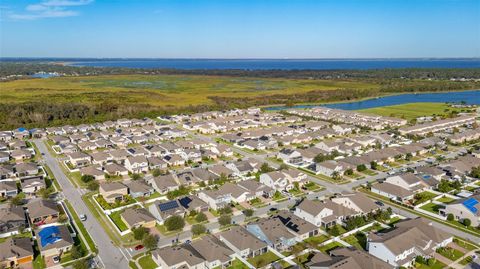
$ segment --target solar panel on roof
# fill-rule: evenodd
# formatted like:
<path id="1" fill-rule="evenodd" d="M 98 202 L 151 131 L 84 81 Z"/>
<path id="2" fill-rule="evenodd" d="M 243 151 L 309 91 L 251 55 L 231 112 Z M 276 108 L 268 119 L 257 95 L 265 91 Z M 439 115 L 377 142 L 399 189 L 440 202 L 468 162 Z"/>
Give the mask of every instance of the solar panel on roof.
<path id="1" fill-rule="evenodd" d="M 473 213 L 476 214 L 478 210 L 475 206 L 479 203 L 475 198 L 470 198 L 466 200 L 462 203 L 462 204 Z"/>
<path id="2" fill-rule="evenodd" d="M 178 207 L 178 204 L 176 200 L 174 200 L 172 201 L 167 202 L 160 204 L 159 203 L 159 207 L 162 212 L 165 211 L 173 209 Z"/>
<path id="3" fill-rule="evenodd" d="M 187 197 L 184 197 L 180 199 L 179 200 L 180 203 L 183 207 L 188 209 L 189 208 L 189 204 L 193 201 L 192 200 L 190 197 L 186 196 Z"/>

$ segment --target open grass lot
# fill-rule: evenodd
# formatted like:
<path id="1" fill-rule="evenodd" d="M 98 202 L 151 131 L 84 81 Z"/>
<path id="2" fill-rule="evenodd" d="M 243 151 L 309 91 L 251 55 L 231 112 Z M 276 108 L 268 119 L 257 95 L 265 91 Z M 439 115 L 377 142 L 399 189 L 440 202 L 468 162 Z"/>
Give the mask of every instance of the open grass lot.
<path id="1" fill-rule="evenodd" d="M 374 114 L 385 116 L 390 116 L 404 118 L 408 120 L 413 119 L 424 116 L 439 115 L 445 115 L 453 111 L 461 111 L 461 109 L 451 108 L 446 104 L 442 103 L 412 103 L 408 104 L 379 107 L 361 110 L 361 112 L 369 113 Z"/>

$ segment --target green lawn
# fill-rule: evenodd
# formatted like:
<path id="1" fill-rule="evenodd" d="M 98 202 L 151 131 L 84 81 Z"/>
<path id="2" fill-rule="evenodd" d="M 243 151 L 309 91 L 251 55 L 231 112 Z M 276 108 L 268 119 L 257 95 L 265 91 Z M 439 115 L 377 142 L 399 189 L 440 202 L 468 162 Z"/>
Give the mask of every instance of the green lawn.
<path id="1" fill-rule="evenodd" d="M 366 250 L 366 247 L 367 239 L 365 234 L 361 232 L 354 234 L 348 236 L 344 238 L 342 238 L 342 240 L 355 247 L 360 250 L 362 249 Z"/>
<path id="2" fill-rule="evenodd" d="M 420 208 L 427 211 L 437 214 L 440 211 L 438 210 L 444 208 L 445 207 L 437 204 L 431 203 L 429 203 L 421 207 Z"/>
<path id="3" fill-rule="evenodd" d="M 348 232 L 341 225 L 337 224 L 337 225 L 331 227 L 327 229 L 327 233 L 328 233 L 333 236 L 337 236 L 342 234 L 346 232 Z"/>
<path id="4" fill-rule="evenodd" d="M 446 196 L 444 196 L 442 197 L 437 199 L 438 202 L 442 202 L 443 203 L 448 204 L 456 200 Z"/>
<path id="5" fill-rule="evenodd" d="M 439 115 L 443 115 L 447 114 L 452 111 L 459 111 L 462 109 L 450 108 L 447 104 L 441 103 L 426 103 L 411 103 L 399 105 L 388 106 L 359 110 L 362 112 L 374 114 L 384 116 L 390 116 L 400 118 L 404 118 L 409 120 L 424 116 Z M 444 111 L 448 109 L 447 113 Z"/>
<path id="6" fill-rule="evenodd" d="M 360 172 L 369 176 L 374 176 L 378 174 L 378 173 L 372 170 L 368 169 L 367 170 Z"/>
<path id="7" fill-rule="evenodd" d="M 339 247 L 344 247 L 344 245 L 338 242 L 335 241 L 325 245 L 318 248 L 321 252 L 328 253 L 329 251 Z"/>
<path id="8" fill-rule="evenodd" d="M 464 240 L 458 238 L 454 238 L 454 243 L 461 247 L 470 251 L 473 250 L 478 249 L 480 248 L 471 243 L 467 242 Z"/>
<path id="9" fill-rule="evenodd" d="M 118 210 L 120 211 L 116 211 L 110 214 L 109 216 L 118 228 L 122 232 L 128 229 L 127 225 L 125 224 L 121 218 L 121 214 L 123 213 L 123 210 Z"/>
<path id="10" fill-rule="evenodd" d="M 465 254 L 460 251 L 456 249 L 449 247 L 443 247 L 445 248 L 440 248 L 436 250 L 436 252 L 449 259 L 453 261 L 455 261 L 462 257 Z"/>
<path id="11" fill-rule="evenodd" d="M 434 198 L 438 196 L 437 194 L 431 192 L 425 191 L 424 192 L 418 193 L 415 196 L 415 200 L 414 204 L 417 205 L 422 203 L 433 199 Z"/>
<path id="12" fill-rule="evenodd" d="M 330 238 L 326 235 L 322 235 L 324 234 L 308 238 L 304 240 L 305 243 L 310 244 L 316 247 L 319 244 L 324 242 L 328 240 Z"/>
<path id="13" fill-rule="evenodd" d="M 151 256 L 152 255 L 146 255 L 138 260 L 138 262 L 142 269 L 154 269 L 158 267 L 158 266 L 153 260 Z"/>
<path id="14" fill-rule="evenodd" d="M 247 267 L 244 263 L 237 259 L 235 259 L 234 261 L 233 259 L 231 266 L 227 267 L 227 269 L 248 269 L 248 265 Z"/>
<path id="15" fill-rule="evenodd" d="M 442 269 L 447 266 L 446 265 L 437 260 L 434 265 L 430 266 L 426 265 L 427 264 L 422 264 L 416 263 L 415 266 L 416 269 Z"/>
<path id="16" fill-rule="evenodd" d="M 254 266 L 258 268 L 261 267 L 265 266 L 272 263 L 276 261 L 280 258 L 270 251 L 267 252 L 261 255 L 253 257 L 254 258 L 249 258 L 247 261 Z"/>

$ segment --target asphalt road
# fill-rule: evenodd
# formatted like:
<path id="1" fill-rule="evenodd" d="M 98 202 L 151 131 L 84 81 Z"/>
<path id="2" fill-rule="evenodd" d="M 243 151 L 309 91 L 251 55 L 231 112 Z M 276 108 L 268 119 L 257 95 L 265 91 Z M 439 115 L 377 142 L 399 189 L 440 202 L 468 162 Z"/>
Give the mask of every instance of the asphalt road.
<path id="1" fill-rule="evenodd" d="M 64 196 L 71 204 L 77 214 L 84 214 L 87 216 L 87 220 L 83 223 L 88 232 L 89 232 L 99 251 L 98 256 L 104 268 L 129 269 L 128 256 L 118 247 L 114 245 L 97 220 L 89 210 L 82 199 L 80 190 L 75 188 L 75 186 L 70 182 L 57 161 L 49 152 L 42 140 L 33 140 L 38 149 L 43 155 L 44 162 L 51 170 L 55 178 L 60 185 Z"/>

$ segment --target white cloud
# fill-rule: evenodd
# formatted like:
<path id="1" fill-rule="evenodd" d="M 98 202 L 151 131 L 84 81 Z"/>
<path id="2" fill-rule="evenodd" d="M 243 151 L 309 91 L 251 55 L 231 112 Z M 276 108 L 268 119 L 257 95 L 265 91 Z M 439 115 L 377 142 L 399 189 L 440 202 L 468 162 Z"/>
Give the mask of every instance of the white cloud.
<path id="1" fill-rule="evenodd" d="M 33 20 L 47 18 L 53 18 L 70 17 L 79 15 L 80 14 L 76 11 L 69 8 L 73 7 L 87 5 L 95 1 L 93 0 L 44 0 L 39 3 L 27 5 L 25 8 L 25 12 L 21 13 L 11 12 L 7 13 L 9 18 L 15 20 Z"/>

